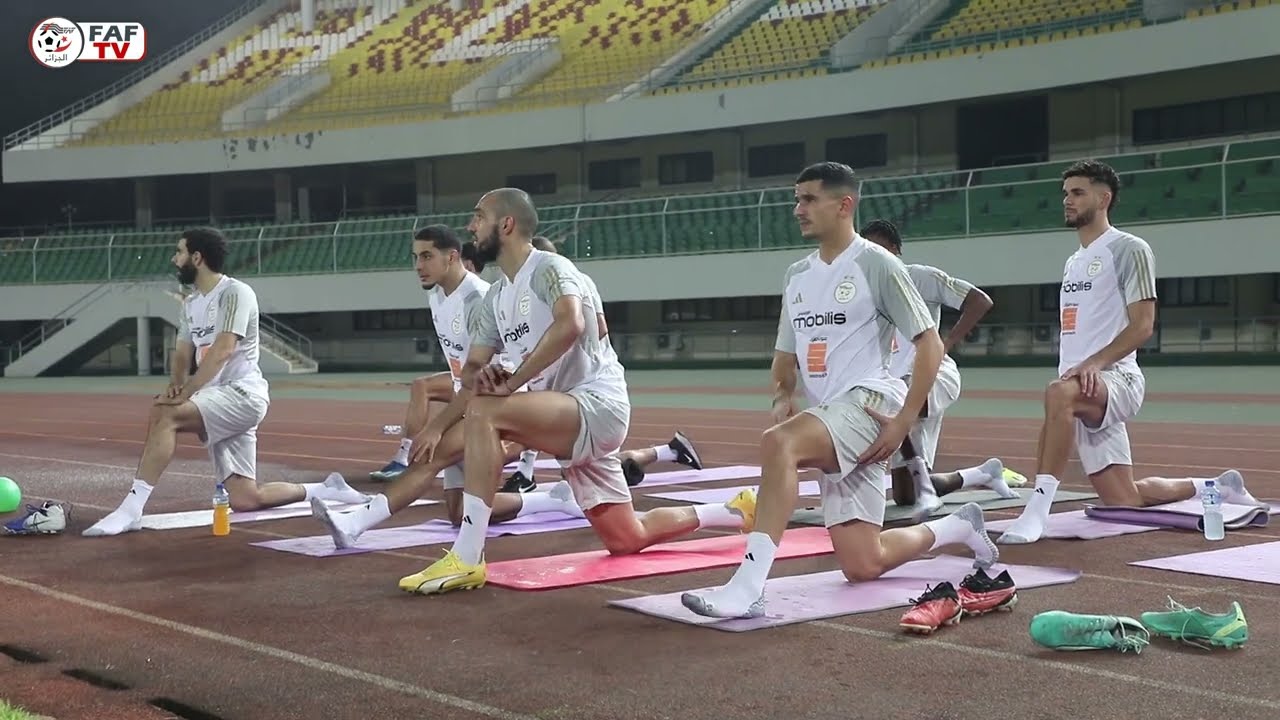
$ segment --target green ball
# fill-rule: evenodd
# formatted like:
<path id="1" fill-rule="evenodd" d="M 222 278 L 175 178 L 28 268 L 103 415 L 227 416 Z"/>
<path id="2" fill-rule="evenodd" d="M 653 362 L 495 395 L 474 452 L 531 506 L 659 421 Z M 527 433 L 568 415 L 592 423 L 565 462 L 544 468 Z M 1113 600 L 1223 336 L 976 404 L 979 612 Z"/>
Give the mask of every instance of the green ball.
<path id="1" fill-rule="evenodd" d="M 16 510 L 20 506 L 22 498 L 21 490 L 13 480 L 7 477 L 0 477 L 0 513 L 7 513 Z"/>

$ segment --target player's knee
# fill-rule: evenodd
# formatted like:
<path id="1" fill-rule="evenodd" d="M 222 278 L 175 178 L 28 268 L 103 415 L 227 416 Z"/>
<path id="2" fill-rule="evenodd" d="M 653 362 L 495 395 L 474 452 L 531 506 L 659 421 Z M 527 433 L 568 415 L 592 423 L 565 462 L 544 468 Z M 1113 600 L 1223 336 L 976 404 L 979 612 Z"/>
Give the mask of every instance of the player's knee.
<path id="1" fill-rule="evenodd" d="M 430 393 L 430 379 L 425 377 L 421 377 L 413 380 L 411 384 L 411 391 L 414 396 L 425 397 Z"/>
<path id="2" fill-rule="evenodd" d="M 1047 410 L 1054 411 L 1071 411 L 1079 391 L 1077 382 L 1073 379 L 1069 380 L 1058 379 L 1053 381 L 1046 387 L 1045 396 L 1045 405 Z"/>
<path id="3" fill-rule="evenodd" d="M 230 509 L 234 512 L 250 512 L 258 510 L 262 508 L 262 501 L 255 490 L 240 490 L 229 493 L 229 503 Z"/>
<path id="4" fill-rule="evenodd" d="M 502 398 L 487 396 L 472 397 L 467 405 L 465 419 L 468 423 L 474 421 L 480 423 L 492 424 L 497 416 L 502 406 Z"/>
<path id="5" fill-rule="evenodd" d="M 158 429 L 175 429 L 179 425 L 177 406 L 169 405 L 162 405 L 158 406 L 153 406 L 150 417 L 150 421 L 152 426 Z"/>
<path id="6" fill-rule="evenodd" d="M 780 426 L 775 426 L 764 431 L 761 440 L 761 450 L 764 458 L 793 459 L 795 455 L 795 445 L 796 439 L 794 433 L 788 429 Z"/>
<path id="7" fill-rule="evenodd" d="M 884 570 L 874 558 L 860 558 L 855 561 L 848 561 L 842 565 L 842 572 L 846 580 L 851 583 L 868 582 L 875 580 L 883 575 Z"/>
<path id="8" fill-rule="evenodd" d="M 624 556 L 637 553 L 644 549 L 645 545 L 643 539 L 638 537 L 612 537 L 601 540 L 603 543 L 608 553 L 613 556 Z"/>

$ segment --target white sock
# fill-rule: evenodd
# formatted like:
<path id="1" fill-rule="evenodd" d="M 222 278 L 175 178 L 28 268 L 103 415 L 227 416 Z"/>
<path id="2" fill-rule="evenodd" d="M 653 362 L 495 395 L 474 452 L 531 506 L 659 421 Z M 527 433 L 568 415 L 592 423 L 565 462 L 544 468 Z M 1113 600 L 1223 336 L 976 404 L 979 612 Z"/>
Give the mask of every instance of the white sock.
<path id="1" fill-rule="evenodd" d="M 693 507 L 698 520 L 698 528 L 729 528 L 740 529 L 743 525 L 743 517 L 729 509 L 724 503 L 709 503 L 711 504 L 694 505 Z"/>
<path id="2" fill-rule="evenodd" d="M 122 501 L 119 509 L 127 512 L 132 516 L 140 518 L 143 514 L 144 507 L 155 487 L 145 481 L 135 478 L 130 492 Z"/>
<path id="3" fill-rule="evenodd" d="M 452 550 L 464 564 L 478 565 L 483 555 L 484 544 L 492 509 L 479 498 L 464 491 L 463 498 L 463 516 L 459 533 Z"/>
<path id="4" fill-rule="evenodd" d="M 1037 475 L 1035 489 L 1021 515 L 1000 537 L 997 542 L 1001 544 L 1022 544 L 1035 542 L 1042 538 L 1059 481 L 1051 475 Z"/>
<path id="5" fill-rule="evenodd" d="M 661 445 L 652 447 L 656 454 L 656 461 L 663 461 L 672 462 L 677 459 L 676 451 L 668 445 Z"/>
<path id="6" fill-rule="evenodd" d="M 517 469 L 517 472 L 521 474 L 526 478 L 533 478 L 535 465 L 538 453 L 538 451 L 528 450 L 522 452 Z"/>
<path id="7" fill-rule="evenodd" d="M 385 494 L 376 494 L 367 503 L 348 512 L 337 514 L 335 517 L 350 521 L 340 523 L 345 527 L 355 530 L 356 536 L 390 518 L 392 514 L 389 508 L 389 504 Z"/>
<path id="8" fill-rule="evenodd" d="M 324 500 L 330 500 L 344 504 L 357 505 L 370 502 L 372 497 L 356 490 L 348 485 L 342 475 L 338 473 L 331 473 L 322 483 L 306 483 L 302 484 L 307 502 L 314 497 Z"/>
<path id="9" fill-rule="evenodd" d="M 999 556 L 998 550 L 987 534 L 981 509 L 976 503 L 969 503 L 952 514 L 923 524 L 933 533 L 935 540 L 930 548 L 930 552 L 949 545 L 966 544 L 974 553 L 978 567 L 988 568 L 995 563 Z"/>
<path id="10" fill-rule="evenodd" d="M 992 457 L 979 466 L 963 469 L 958 471 L 962 481 L 962 487 L 987 487 L 994 491 L 1002 498 L 1011 499 L 1018 497 L 1018 494 L 1011 489 L 1003 478 L 1004 467 L 1002 461 Z"/>
<path id="11" fill-rule="evenodd" d="M 707 591 L 684 593 L 681 599 L 685 607 L 700 615 L 715 617 L 740 617 L 762 614 L 764 609 L 760 603 L 766 582 L 776 554 L 777 547 L 767 533 L 753 532 L 747 535 L 745 558 L 728 583 L 724 586 Z"/>
<path id="12" fill-rule="evenodd" d="M 1186 478 L 1193 483 L 1196 498 L 1203 492 L 1206 480 L 1212 479 L 1222 497 L 1223 502 L 1246 505 L 1263 505 L 1245 489 L 1243 476 L 1237 470 L 1229 470 L 1214 478 Z"/>
<path id="13" fill-rule="evenodd" d="M 139 529 L 144 507 L 153 489 L 152 485 L 140 479 L 134 479 L 130 493 L 125 496 L 118 508 L 107 515 L 90 527 L 83 531 L 81 535 L 91 537 L 116 535 L 126 532 Z"/>
<path id="14" fill-rule="evenodd" d="M 412 449 L 413 439 L 405 437 L 401 441 L 399 449 L 393 460 L 393 461 L 406 466 L 409 464 L 409 455 Z"/>
<path id="15" fill-rule="evenodd" d="M 545 492 L 539 491 L 519 494 L 522 504 L 521 508 L 517 513 L 517 517 L 538 513 L 551 512 L 557 512 L 580 518 L 585 516 L 573 496 L 572 491 L 567 481 L 562 480 L 554 485 L 550 490 Z"/>
<path id="16" fill-rule="evenodd" d="M 928 468 L 923 459 L 917 456 L 906 461 L 906 465 L 912 477 L 916 491 L 916 500 L 912 511 L 918 521 L 922 521 L 933 511 L 942 506 L 942 502 L 938 496 L 931 479 Z"/>

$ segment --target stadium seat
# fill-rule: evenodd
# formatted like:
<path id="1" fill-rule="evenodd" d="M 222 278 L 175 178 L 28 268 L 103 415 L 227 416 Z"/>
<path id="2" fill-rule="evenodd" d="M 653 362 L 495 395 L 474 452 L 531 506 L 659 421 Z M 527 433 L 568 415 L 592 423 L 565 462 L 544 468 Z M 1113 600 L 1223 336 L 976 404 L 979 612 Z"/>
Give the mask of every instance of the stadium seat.
<path id="1" fill-rule="evenodd" d="M 1062 40 L 1142 27 L 1142 0 L 967 0 L 957 3 L 929 27 L 920 32 L 891 56 L 866 63 L 865 68 L 949 58 Z"/>
<path id="2" fill-rule="evenodd" d="M 825 74 L 826 68 L 820 61 L 834 44 L 876 11 L 881 3 L 871 0 L 780 0 L 734 36 L 709 53 L 668 86 L 657 90 L 655 95 L 715 87 L 734 87 L 763 81 Z"/>

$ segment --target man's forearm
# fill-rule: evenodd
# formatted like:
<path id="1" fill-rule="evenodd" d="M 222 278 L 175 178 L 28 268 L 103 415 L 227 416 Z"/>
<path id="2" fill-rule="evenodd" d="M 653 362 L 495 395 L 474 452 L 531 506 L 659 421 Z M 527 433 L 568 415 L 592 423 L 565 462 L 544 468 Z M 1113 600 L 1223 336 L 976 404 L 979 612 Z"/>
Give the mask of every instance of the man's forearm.
<path id="1" fill-rule="evenodd" d="M 961 315 L 944 340 L 944 353 L 960 343 L 977 325 L 981 318 L 987 314 L 993 305 L 992 301 L 985 293 L 975 290 L 967 295 L 961 307 Z"/>
<path id="2" fill-rule="evenodd" d="M 474 394 L 472 390 L 463 385 L 455 394 L 453 398 L 440 413 L 429 421 L 428 427 L 436 426 L 442 434 L 464 417 L 466 407 Z"/>
<path id="3" fill-rule="evenodd" d="M 584 330 L 581 324 L 554 321 L 532 352 L 520 365 L 508 380 L 509 389 L 515 390 L 536 378 L 549 366 L 568 351 Z"/>
<path id="4" fill-rule="evenodd" d="M 1151 328 L 1145 324 L 1136 324 L 1131 322 L 1113 341 L 1093 355 L 1090 359 L 1105 368 L 1112 366 L 1120 360 L 1136 350 L 1149 339 L 1153 332 Z"/>
<path id="5" fill-rule="evenodd" d="M 918 418 L 925 405 L 929 393 L 935 382 L 943 353 L 943 345 L 935 330 L 931 330 L 927 332 L 927 339 L 916 343 L 916 351 L 913 363 L 911 379 L 902 412 L 912 419 Z"/>
<path id="6" fill-rule="evenodd" d="M 188 352 L 181 350 L 176 350 L 171 357 L 171 384 L 181 387 L 188 378 L 191 356 Z"/>
<path id="7" fill-rule="evenodd" d="M 226 351 L 213 348 L 204 358 L 194 375 L 183 385 L 183 393 L 189 398 L 211 380 L 222 368 L 230 357 L 232 351 Z"/>

